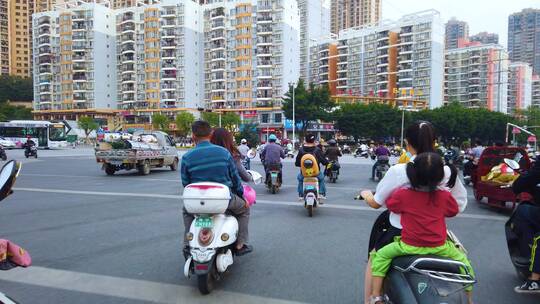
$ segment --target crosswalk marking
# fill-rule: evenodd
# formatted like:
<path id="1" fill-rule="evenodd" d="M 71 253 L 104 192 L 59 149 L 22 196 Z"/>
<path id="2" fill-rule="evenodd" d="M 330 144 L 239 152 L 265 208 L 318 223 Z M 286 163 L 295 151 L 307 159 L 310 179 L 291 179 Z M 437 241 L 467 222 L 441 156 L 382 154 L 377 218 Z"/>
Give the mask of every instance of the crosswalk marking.
<path id="1" fill-rule="evenodd" d="M 232 304 L 301 304 L 298 302 L 249 295 L 240 293 L 217 290 L 206 296 L 201 296 L 195 286 L 196 282 L 192 277 L 194 287 L 140 280 L 61 270 L 36 266 L 23 269 L 21 268 L 5 272 L 0 272 L 0 280 L 17 283 L 27 284 L 50 288 L 108 296 L 136 300 L 167 304 L 205 304 L 209 303 Z"/>

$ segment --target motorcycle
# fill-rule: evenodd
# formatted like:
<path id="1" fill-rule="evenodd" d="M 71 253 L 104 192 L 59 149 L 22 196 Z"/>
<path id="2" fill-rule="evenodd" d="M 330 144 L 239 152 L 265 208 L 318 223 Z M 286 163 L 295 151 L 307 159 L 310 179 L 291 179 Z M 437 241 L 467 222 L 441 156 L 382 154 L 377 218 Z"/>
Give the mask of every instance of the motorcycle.
<path id="1" fill-rule="evenodd" d="M 389 161 L 388 159 L 381 159 L 383 160 L 379 160 L 375 170 L 375 177 L 377 181 L 379 181 L 383 178 L 390 168 Z"/>
<path id="2" fill-rule="evenodd" d="M 516 207 L 508 220 L 505 224 L 505 232 L 507 244 L 508 249 L 511 261 L 515 269 L 517 274 L 520 279 L 525 280 L 530 277 L 530 252 L 521 252 L 520 247 L 520 234 L 517 228 Z M 513 170 L 519 170 L 520 166 L 516 161 L 512 160 L 504 159 L 505 163 Z M 536 185 L 535 190 L 536 194 L 540 194 L 540 185 Z M 531 204 L 531 203 L 524 201 L 520 204 Z M 540 234 L 535 235 L 540 237 Z"/>
<path id="3" fill-rule="evenodd" d="M 0 270 L 7 271 L 17 267 L 27 267 L 31 265 L 31 258 L 27 251 L 26 251 L 15 244 L 7 240 L 0 240 L 0 258 L 0 266 Z M 20 163 L 11 160 L 3 166 L 0 172 L 0 201 L 4 199 L 12 193 L 12 188 L 19 174 L 21 166 Z M 18 304 L 15 300 L 0 292 L 0 303 L 5 304 Z"/>
<path id="4" fill-rule="evenodd" d="M 0 158 L 2 161 L 6 161 L 7 159 L 7 155 L 4 147 L 0 145 Z"/>
<path id="5" fill-rule="evenodd" d="M 272 194 L 276 194 L 279 190 L 281 186 L 282 182 L 282 179 L 281 164 L 277 164 L 275 165 L 268 165 L 268 167 L 266 171 L 266 182 L 267 188 Z"/>
<path id="6" fill-rule="evenodd" d="M 363 157 L 367 159 L 369 157 L 369 153 L 368 150 L 365 150 L 357 149 L 354 156 L 355 158 L 359 157 Z"/>
<path id="7" fill-rule="evenodd" d="M 216 281 L 222 279 L 225 273 L 234 262 L 233 253 L 238 233 L 238 221 L 234 216 L 226 213 L 231 196 L 229 187 L 222 184 L 210 182 L 200 182 L 187 185 L 184 189 L 183 194 L 184 206 L 189 213 L 193 214 L 195 218 L 186 236 L 189 243 L 190 254 L 187 259 L 184 266 L 184 274 L 188 279 L 192 275 L 197 276 L 198 288 L 202 294 L 208 294 L 213 290 Z M 251 175 L 255 184 L 261 184 L 262 175 L 254 171 L 248 171 Z"/>
<path id="8" fill-rule="evenodd" d="M 304 175 L 303 184 L 302 189 L 303 187 L 303 195 L 304 207 L 307 209 L 309 218 L 313 216 L 314 209 L 317 208 L 320 203 L 319 192 L 319 182 L 317 177 L 308 177 Z M 312 159 L 308 159 L 303 160 L 303 165 L 306 169 L 310 170 L 317 165 Z"/>
<path id="9" fill-rule="evenodd" d="M 427 304 L 436 303 L 460 304 L 468 303 L 465 288 L 475 284 L 476 280 L 468 271 L 464 263 L 446 258 L 433 255 L 412 255 L 399 257 L 394 259 L 388 272 L 384 280 L 383 286 L 384 296 L 387 303 Z M 388 211 L 384 211 L 376 220 L 370 235 L 370 244 L 374 244 L 380 236 L 380 232 L 388 228 Z M 450 231 L 448 231 L 448 238 L 454 242 L 456 246 L 467 252 L 457 237 Z M 354 198 L 358 200 L 364 200 L 360 195 Z M 460 272 L 463 268 L 464 273 Z"/>
<path id="10" fill-rule="evenodd" d="M 336 183 L 337 180 L 339 175 L 340 166 L 338 162 L 336 161 L 331 161 L 327 167 L 326 170 L 326 176 L 328 176 L 330 182 L 335 183 Z"/>
<path id="11" fill-rule="evenodd" d="M 474 156 L 471 154 L 466 154 L 464 155 L 463 166 L 463 174 L 464 182 L 466 185 L 470 185 L 473 171 L 474 170 L 476 165 L 474 163 Z"/>
<path id="12" fill-rule="evenodd" d="M 32 157 L 37 158 L 38 156 L 37 147 L 35 146 L 36 145 L 26 146 L 24 154 L 26 158 Z"/>
<path id="13" fill-rule="evenodd" d="M 285 154 L 287 158 L 294 158 L 294 156 L 295 158 L 294 151 L 287 148 L 285 150 Z"/>
<path id="14" fill-rule="evenodd" d="M 342 151 L 343 154 L 351 154 L 351 150 L 349 146 L 348 145 L 344 145 L 341 151 Z"/>

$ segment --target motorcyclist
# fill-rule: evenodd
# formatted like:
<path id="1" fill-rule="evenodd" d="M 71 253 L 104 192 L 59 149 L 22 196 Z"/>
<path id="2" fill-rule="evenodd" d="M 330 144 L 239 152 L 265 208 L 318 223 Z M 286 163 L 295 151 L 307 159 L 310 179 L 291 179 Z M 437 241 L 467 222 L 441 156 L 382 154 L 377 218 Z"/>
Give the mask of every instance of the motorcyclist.
<path id="1" fill-rule="evenodd" d="M 327 159 L 329 160 L 332 165 L 332 166 L 336 166 L 336 168 L 340 168 L 339 161 L 339 157 L 341 157 L 342 153 L 338 146 L 337 147 L 337 142 L 333 139 L 332 139 L 328 141 L 328 146 L 324 154 Z M 328 171 L 329 167 L 327 166 L 326 165 L 325 171 L 325 175 L 328 175 Z"/>
<path id="2" fill-rule="evenodd" d="M 268 139 L 268 144 L 266 144 L 260 155 L 266 174 L 265 173 L 266 179 L 265 183 L 267 183 L 269 179 L 269 170 L 275 169 L 279 169 L 278 180 L 280 184 L 282 181 L 282 172 L 281 167 L 282 169 L 281 159 L 285 159 L 285 154 L 281 146 L 276 143 L 278 139 L 275 134 L 271 134 Z"/>
<path id="3" fill-rule="evenodd" d="M 476 168 L 481 155 L 485 147 L 482 146 L 482 141 L 478 140 L 477 139 L 475 147 L 470 150 L 470 156 L 472 159 L 465 164 L 464 165 L 464 175 L 469 176 L 471 176 L 472 173 Z"/>
<path id="4" fill-rule="evenodd" d="M 234 214 L 238 221 L 239 228 L 238 235 L 238 239 L 235 247 L 236 251 L 236 255 L 243 255 L 252 251 L 252 246 L 247 244 L 249 234 L 248 229 L 250 210 L 246 201 L 242 198 L 243 194 L 243 189 L 238 171 L 233 157 L 229 151 L 222 147 L 210 143 L 212 129 L 207 121 L 197 121 L 192 124 L 192 136 L 196 146 L 182 157 L 181 168 L 181 177 L 183 186 L 193 183 L 200 182 L 214 182 L 223 184 L 229 186 L 232 196 L 227 210 Z M 183 207 L 183 216 L 185 229 L 184 238 L 184 256 L 190 256 L 189 247 L 186 236 L 194 219 L 193 215 L 188 213 Z"/>
<path id="5" fill-rule="evenodd" d="M 514 289 L 518 293 L 540 293 L 540 190 L 537 185 L 540 183 L 540 157 L 529 171 L 520 175 L 518 179 L 513 182 L 512 189 L 517 194 L 524 192 L 532 194 L 533 198 L 534 204 L 519 204 L 516 210 L 514 223 L 515 223 L 517 230 L 520 234 L 519 243 L 522 256 L 530 256 L 530 269 L 531 275 L 524 283 Z"/>
<path id="6" fill-rule="evenodd" d="M 247 141 L 244 137 L 244 139 L 241 139 L 241 143 L 238 147 L 238 151 L 239 151 L 244 165 L 247 170 L 251 169 L 250 168 L 250 159 L 247 155 L 250 149 L 248 145 L 247 146 Z"/>
<path id="7" fill-rule="evenodd" d="M 374 180 L 375 178 L 375 173 L 378 165 L 379 165 L 385 162 L 388 162 L 391 154 L 387 147 L 381 142 L 374 151 L 374 155 L 376 156 L 377 160 L 374 164 L 372 168 L 372 174 L 371 179 Z"/>
<path id="8" fill-rule="evenodd" d="M 317 146 L 315 142 L 315 135 L 311 134 L 307 134 L 305 138 L 305 142 L 300 148 L 295 161 L 295 167 L 301 167 L 301 163 L 302 157 L 306 154 L 311 154 L 317 159 L 318 165 L 323 164 L 325 167 L 328 163 L 328 161 L 321 150 Z M 322 169 L 317 177 L 319 184 L 319 194 L 320 198 L 324 199 L 326 195 L 326 189 L 324 181 L 324 173 Z M 298 185 L 298 189 L 299 199 L 303 201 L 303 183 L 304 177 L 301 172 L 297 175 Z"/>

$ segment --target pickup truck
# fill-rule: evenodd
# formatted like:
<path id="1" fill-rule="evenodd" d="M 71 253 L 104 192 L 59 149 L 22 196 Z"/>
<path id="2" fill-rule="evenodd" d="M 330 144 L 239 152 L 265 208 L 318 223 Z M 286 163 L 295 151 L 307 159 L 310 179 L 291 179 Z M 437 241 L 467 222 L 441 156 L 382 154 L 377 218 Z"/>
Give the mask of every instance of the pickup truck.
<path id="1" fill-rule="evenodd" d="M 156 131 L 139 131 L 134 133 L 131 139 L 122 139 L 108 143 L 101 143 L 95 152 L 96 161 L 101 164 L 107 175 L 114 175 L 116 171 L 137 169 L 141 175 L 149 175 L 151 168 L 170 166 L 171 171 L 178 171 L 179 158 L 177 150 L 171 137 L 164 132 Z"/>

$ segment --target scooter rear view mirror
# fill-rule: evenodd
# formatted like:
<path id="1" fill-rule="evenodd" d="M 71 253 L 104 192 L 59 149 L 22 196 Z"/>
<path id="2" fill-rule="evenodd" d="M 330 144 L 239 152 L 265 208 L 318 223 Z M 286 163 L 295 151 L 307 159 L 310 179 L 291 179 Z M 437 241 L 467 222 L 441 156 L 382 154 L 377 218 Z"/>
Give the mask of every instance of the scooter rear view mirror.
<path id="1" fill-rule="evenodd" d="M 504 161 L 507 166 L 513 170 L 519 170 L 520 168 L 520 166 L 518 162 L 512 159 L 509 159 L 505 158 Z"/>
<path id="2" fill-rule="evenodd" d="M 256 184 L 257 185 L 262 183 L 262 175 L 255 171 L 251 170 L 247 170 L 247 171 L 252 177 L 254 184 Z"/>
<path id="3" fill-rule="evenodd" d="M 0 171 L 0 201 L 4 199 L 12 193 L 12 188 L 19 173 L 20 172 L 21 164 L 13 160 L 11 160 L 4 165 Z"/>
<path id="4" fill-rule="evenodd" d="M 256 156 L 256 151 L 252 149 L 247 152 L 247 157 L 250 159 L 254 159 Z"/>

